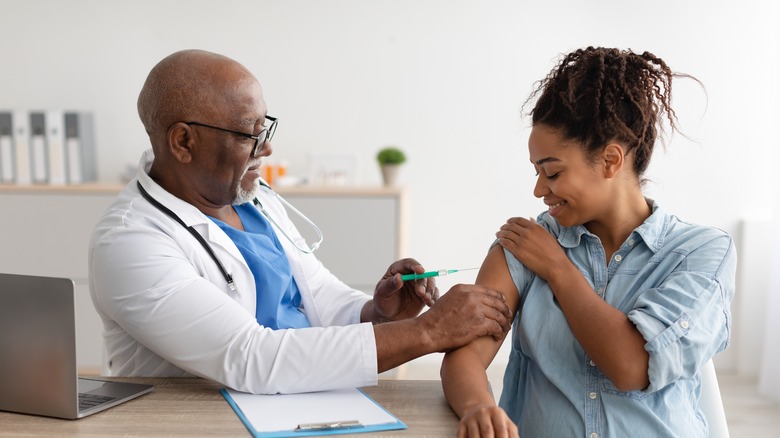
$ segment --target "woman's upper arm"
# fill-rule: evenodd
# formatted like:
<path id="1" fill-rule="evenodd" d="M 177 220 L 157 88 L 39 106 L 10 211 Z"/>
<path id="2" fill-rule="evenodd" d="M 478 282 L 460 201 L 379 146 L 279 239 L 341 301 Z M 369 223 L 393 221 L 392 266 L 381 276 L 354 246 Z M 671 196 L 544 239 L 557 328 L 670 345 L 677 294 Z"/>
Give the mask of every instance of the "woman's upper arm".
<path id="1" fill-rule="evenodd" d="M 503 247 L 499 245 L 494 245 L 489 251 L 481 266 L 475 283 L 495 290 L 503 294 L 507 304 L 513 314 L 516 312 L 519 300 L 519 294 L 516 286 L 510 274 Z"/>
<path id="2" fill-rule="evenodd" d="M 476 280 L 476 284 L 490 288 L 503 294 L 510 311 L 515 317 L 519 301 L 519 295 L 514 282 L 509 272 L 503 248 L 499 245 L 494 245 L 489 251 L 481 266 Z M 489 336 L 480 338 L 470 344 L 471 348 L 476 348 L 479 355 L 486 368 L 490 364 L 501 346 L 503 339 L 498 341 Z"/>

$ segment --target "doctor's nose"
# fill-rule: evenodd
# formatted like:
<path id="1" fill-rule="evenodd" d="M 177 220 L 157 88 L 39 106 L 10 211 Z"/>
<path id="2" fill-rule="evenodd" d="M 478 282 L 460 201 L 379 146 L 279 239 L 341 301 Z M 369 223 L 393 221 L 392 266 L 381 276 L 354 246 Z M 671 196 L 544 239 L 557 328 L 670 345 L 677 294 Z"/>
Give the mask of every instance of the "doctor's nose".
<path id="1" fill-rule="evenodd" d="M 264 145 L 262 149 L 259 151 L 258 156 L 261 157 L 265 157 L 269 156 L 273 153 L 273 149 L 272 144 L 270 140 L 266 140 Z"/>

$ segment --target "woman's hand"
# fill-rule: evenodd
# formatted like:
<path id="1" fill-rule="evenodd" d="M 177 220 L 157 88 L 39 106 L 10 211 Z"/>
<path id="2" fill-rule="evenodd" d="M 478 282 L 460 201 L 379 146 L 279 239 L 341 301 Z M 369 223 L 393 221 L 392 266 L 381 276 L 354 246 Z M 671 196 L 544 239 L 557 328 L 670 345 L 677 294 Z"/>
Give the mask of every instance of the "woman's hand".
<path id="1" fill-rule="evenodd" d="M 518 428 L 502 408 L 494 405 L 488 405 L 482 404 L 469 409 L 461 419 L 458 431 L 458 438 L 473 438 L 477 437 L 482 438 L 515 438 L 519 437 Z"/>
<path id="2" fill-rule="evenodd" d="M 553 269 L 563 266 L 567 263 L 570 263 L 563 250 L 555 238 L 546 230 L 532 219 L 515 217 L 509 219 L 496 234 L 499 244 L 511 253 L 525 266 L 543 279 L 549 281 Z"/>

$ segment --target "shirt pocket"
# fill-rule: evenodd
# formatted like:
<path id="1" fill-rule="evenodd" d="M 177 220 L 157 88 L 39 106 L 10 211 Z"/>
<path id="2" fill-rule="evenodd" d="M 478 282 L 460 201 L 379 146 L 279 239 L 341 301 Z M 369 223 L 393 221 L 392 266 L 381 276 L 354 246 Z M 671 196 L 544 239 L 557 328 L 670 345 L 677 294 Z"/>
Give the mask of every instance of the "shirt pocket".
<path id="1" fill-rule="evenodd" d="M 650 393 L 639 390 L 627 391 L 622 391 L 615 387 L 611 380 L 606 377 L 602 375 L 601 380 L 600 389 L 604 392 L 609 394 L 634 400 L 640 401 L 645 399 L 651 395 Z"/>

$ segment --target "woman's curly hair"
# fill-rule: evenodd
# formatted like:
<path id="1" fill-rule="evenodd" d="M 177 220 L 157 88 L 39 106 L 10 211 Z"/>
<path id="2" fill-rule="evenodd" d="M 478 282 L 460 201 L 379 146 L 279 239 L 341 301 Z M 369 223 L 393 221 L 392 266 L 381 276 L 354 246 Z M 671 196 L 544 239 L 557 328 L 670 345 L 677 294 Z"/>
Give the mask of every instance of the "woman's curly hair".
<path id="1" fill-rule="evenodd" d="M 565 55 L 558 64 L 543 80 L 539 81 L 526 103 L 539 96 L 531 112 L 533 126 L 539 123 L 559 130 L 565 137 L 578 141 L 584 145 L 587 153 L 592 157 L 610 142 L 615 141 L 634 154 L 633 168 L 640 179 L 648 167 L 658 133 L 663 131 L 663 118 L 667 119 L 672 131 L 678 131 L 675 113 L 671 106 L 672 90 L 672 79 L 679 76 L 693 78 L 689 75 L 674 73 L 663 60 L 648 52 L 637 54 L 629 50 L 587 47 Z"/>

